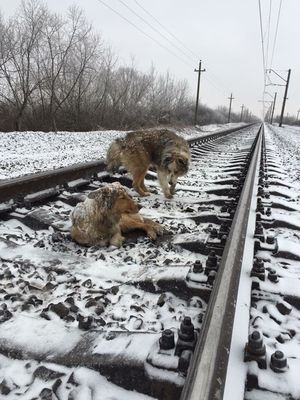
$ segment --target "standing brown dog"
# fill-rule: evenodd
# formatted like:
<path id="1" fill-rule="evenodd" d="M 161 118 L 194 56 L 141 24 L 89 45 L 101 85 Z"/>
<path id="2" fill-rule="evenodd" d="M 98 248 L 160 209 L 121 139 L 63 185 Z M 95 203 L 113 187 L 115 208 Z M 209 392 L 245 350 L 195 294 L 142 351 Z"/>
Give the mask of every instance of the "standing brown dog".
<path id="1" fill-rule="evenodd" d="M 102 246 L 113 245 L 119 247 L 122 245 L 124 239 L 122 234 L 131 230 L 138 229 L 144 230 L 151 239 L 155 240 L 157 236 L 163 234 L 163 229 L 161 225 L 149 219 L 143 217 L 138 214 L 140 207 L 128 194 L 125 188 L 120 183 L 112 183 L 89 194 L 85 201 L 76 205 L 71 215 L 72 226 L 71 229 L 71 235 L 73 239 L 80 244 L 89 245 L 98 245 Z"/>
<path id="2" fill-rule="evenodd" d="M 162 130 L 129 132 L 125 138 L 120 138 L 115 140 L 108 149 L 107 158 L 107 171 L 114 172 L 122 165 L 133 175 L 133 188 L 142 196 L 148 196 L 149 192 L 144 183 L 144 178 L 150 166 L 156 167 L 159 182 L 166 198 L 173 197 L 178 177 L 184 175 L 188 172 L 190 160 L 190 153 L 188 144 L 185 139 L 168 130 Z"/>

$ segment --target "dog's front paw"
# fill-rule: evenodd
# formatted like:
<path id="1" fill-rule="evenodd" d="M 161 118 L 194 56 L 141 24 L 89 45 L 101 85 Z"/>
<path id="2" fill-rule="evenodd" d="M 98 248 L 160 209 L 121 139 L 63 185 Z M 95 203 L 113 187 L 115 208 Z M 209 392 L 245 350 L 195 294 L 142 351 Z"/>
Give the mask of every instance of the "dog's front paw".
<path id="1" fill-rule="evenodd" d="M 172 199 L 173 198 L 173 194 L 170 192 L 165 192 L 164 194 L 167 199 Z"/>
<path id="2" fill-rule="evenodd" d="M 117 235 L 115 236 L 110 239 L 110 245 L 118 247 L 118 248 L 122 246 L 124 239 L 125 238 L 120 235 Z"/>
<path id="3" fill-rule="evenodd" d="M 150 227 L 152 228 L 148 228 L 147 231 L 147 236 L 152 240 L 156 240 L 157 238 L 157 233 L 155 229 L 153 228 L 155 227 Z"/>
<path id="4" fill-rule="evenodd" d="M 171 184 L 170 187 L 170 191 L 171 195 L 174 195 L 175 193 L 175 187 L 176 185 L 175 184 Z"/>
<path id="5" fill-rule="evenodd" d="M 154 223 L 152 226 L 147 229 L 147 234 L 150 239 L 155 240 L 157 239 L 157 236 L 159 236 L 163 234 L 164 232 L 164 227 L 157 223 Z"/>

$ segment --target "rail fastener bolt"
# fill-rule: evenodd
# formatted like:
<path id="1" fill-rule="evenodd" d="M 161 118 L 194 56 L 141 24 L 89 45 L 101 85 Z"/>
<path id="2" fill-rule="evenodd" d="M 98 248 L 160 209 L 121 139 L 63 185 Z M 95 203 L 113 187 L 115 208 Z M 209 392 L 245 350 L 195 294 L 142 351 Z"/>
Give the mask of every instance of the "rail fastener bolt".
<path id="1" fill-rule="evenodd" d="M 250 361 L 255 361 L 257 362 L 260 369 L 267 369 L 266 347 L 264 343 L 263 342 L 263 338 L 260 332 L 258 331 L 254 331 L 249 335 L 248 340 L 248 342 L 245 347 L 244 356 L 244 360 L 245 362 Z"/>
<path id="2" fill-rule="evenodd" d="M 225 246 L 227 239 L 227 234 L 223 234 L 220 240 L 221 240 L 221 245 Z"/>
<path id="3" fill-rule="evenodd" d="M 210 237 L 213 239 L 216 239 L 218 237 L 218 233 L 216 228 L 213 228 L 210 233 Z"/>
<path id="4" fill-rule="evenodd" d="M 273 235 L 267 235 L 266 239 L 266 243 L 270 244 L 274 244 L 275 242 L 275 236 Z"/>
<path id="5" fill-rule="evenodd" d="M 256 223 L 262 222 L 261 221 L 261 214 L 260 213 L 256 213 Z"/>
<path id="6" fill-rule="evenodd" d="M 254 237 L 258 239 L 262 242 L 265 242 L 263 226 L 260 222 L 256 224 L 255 233 L 254 232 Z"/>
<path id="7" fill-rule="evenodd" d="M 211 250 L 206 261 L 206 263 L 205 274 L 208 276 L 211 270 L 212 271 L 217 271 L 218 267 L 218 262 L 217 257 L 214 250 Z"/>
<path id="8" fill-rule="evenodd" d="M 265 280 L 265 269 L 264 262 L 259 258 L 255 258 L 254 260 L 252 269 L 250 275 L 252 277 L 256 277 L 263 281 Z"/>
<path id="9" fill-rule="evenodd" d="M 276 283 L 279 281 L 278 276 L 275 270 L 274 269 L 270 269 L 268 273 L 268 278 L 271 282 Z"/>
<path id="10" fill-rule="evenodd" d="M 288 370 L 287 359 L 282 351 L 278 350 L 271 355 L 270 366 L 270 367 L 274 372 L 278 373 L 282 373 L 287 371 Z"/>
<path id="11" fill-rule="evenodd" d="M 265 194 L 263 186 L 259 186 L 258 189 L 258 193 L 257 191 L 258 196 L 264 197 Z"/>
<path id="12" fill-rule="evenodd" d="M 179 356 L 179 358 L 184 350 L 189 350 L 193 351 L 195 347 L 197 337 L 195 332 L 193 323 L 191 322 L 191 318 L 187 316 L 186 315 L 181 323 L 180 328 L 178 331 L 178 339 L 176 345 L 175 351 L 175 355 Z"/>
<path id="13" fill-rule="evenodd" d="M 262 203 L 263 202 L 258 202 L 257 205 L 256 211 L 262 214 L 264 214 L 264 207 Z"/>
<path id="14" fill-rule="evenodd" d="M 269 218 L 271 216 L 272 212 L 270 207 L 268 207 L 266 211 L 266 214 Z"/>
<path id="15" fill-rule="evenodd" d="M 216 271 L 212 270 L 209 273 L 207 280 L 207 283 L 211 285 L 213 285 L 215 280 L 216 274 L 217 274 Z"/>
<path id="16" fill-rule="evenodd" d="M 265 197 L 267 199 L 271 198 L 270 197 L 270 193 L 269 192 L 265 192 L 264 198 Z"/>
<path id="17" fill-rule="evenodd" d="M 227 235 L 229 231 L 229 227 L 226 225 L 228 224 L 222 223 L 219 229 L 218 236 L 218 237 L 220 240 L 223 235 Z M 231 211 L 231 209 L 228 209 L 228 213 L 232 212 Z"/>
<path id="18" fill-rule="evenodd" d="M 163 331 L 159 340 L 160 349 L 163 350 L 169 350 L 174 348 L 175 346 L 174 332 L 170 329 L 167 329 Z"/>
<path id="19" fill-rule="evenodd" d="M 193 268 L 193 272 L 196 273 L 202 273 L 204 269 L 203 268 L 202 264 L 200 260 L 196 260 L 194 263 Z"/>
<path id="20" fill-rule="evenodd" d="M 227 206 L 225 205 L 223 205 L 220 210 L 221 213 L 226 213 L 227 211 Z"/>
<path id="21" fill-rule="evenodd" d="M 185 377 L 187 374 L 187 372 L 189 367 L 193 352 L 190 350 L 183 350 L 180 356 L 178 363 L 178 369 Z"/>

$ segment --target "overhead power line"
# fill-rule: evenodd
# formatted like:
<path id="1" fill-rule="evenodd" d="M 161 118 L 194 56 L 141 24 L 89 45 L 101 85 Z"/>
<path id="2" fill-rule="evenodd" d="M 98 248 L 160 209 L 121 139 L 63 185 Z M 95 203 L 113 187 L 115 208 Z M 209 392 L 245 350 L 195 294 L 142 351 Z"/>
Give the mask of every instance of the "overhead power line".
<path id="1" fill-rule="evenodd" d="M 276 28 L 274 40 L 272 53 L 270 65 L 270 68 L 272 68 L 273 62 L 274 53 L 277 39 L 279 23 L 281 13 L 282 1 L 283 0 L 280 0 L 280 3 L 277 18 Z"/>
<path id="2" fill-rule="evenodd" d="M 136 16 L 140 19 L 148 26 L 154 31 L 160 35 L 160 36 L 166 40 L 181 53 L 186 57 L 190 59 L 193 63 L 194 61 L 194 59 L 188 54 L 181 49 L 175 44 L 165 35 L 158 29 L 155 27 L 144 18 L 140 15 L 123 1 L 124 0 L 117 0 L 122 4 L 128 9 Z"/>
<path id="3" fill-rule="evenodd" d="M 175 53 L 167 47 L 160 43 L 160 42 L 144 31 L 131 21 L 116 10 L 102 0 L 98 0 L 98 2 L 102 3 L 104 6 L 108 8 L 116 14 L 121 18 L 131 25 L 141 33 L 153 41 L 158 45 L 181 61 L 189 66 L 191 65 L 186 62 L 187 61 L 180 57 Z"/>
<path id="4" fill-rule="evenodd" d="M 168 29 L 152 14 L 136 0 L 135 1 L 135 3 L 148 15 L 166 32 L 172 37 L 186 50 L 195 57 L 199 58 L 198 57 L 198 56 L 195 52 L 190 49 L 176 36 Z M 227 93 L 228 92 L 228 88 L 221 83 L 220 85 L 220 80 L 211 72 L 211 68 L 209 68 L 208 74 L 210 75 L 206 77 L 206 78 L 210 84 L 216 88 L 223 95 Z M 218 86 L 222 86 L 223 88 L 222 89 Z M 124 1 L 120 0 L 118 0 L 122 2 Z M 211 78 L 208 77 L 211 76 Z"/>
<path id="5" fill-rule="evenodd" d="M 266 68 L 268 65 L 269 49 L 270 35 L 271 25 L 272 7 L 272 0 L 269 0 L 269 13 L 268 22 L 267 35 L 267 39 L 266 56 Z"/>
<path id="6" fill-rule="evenodd" d="M 269 7 L 268 16 L 266 20 L 267 27 L 264 35 L 263 36 L 264 29 L 263 24 L 262 5 L 261 0 L 258 0 L 259 13 L 260 29 L 262 52 L 264 84 L 263 93 L 263 115 L 265 115 L 265 92 L 267 86 L 276 86 L 267 74 L 267 72 L 272 70 L 275 49 L 278 36 L 278 30 L 281 12 L 282 4 L 282 0 L 280 0 L 277 16 L 276 27 L 275 33 L 273 41 L 273 45 L 271 47 L 271 36 L 272 14 L 272 5 L 274 4 L 273 0 L 269 0 Z M 269 51 L 272 47 L 272 51 L 271 58 Z M 264 42 L 266 38 L 266 43 Z"/>
<path id="7" fill-rule="evenodd" d="M 265 57 L 264 40 L 263 30 L 262 15 L 261 6 L 261 2 L 262 1 L 258 0 L 259 7 L 259 11 L 260 27 L 261 39 L 262 49 L 263 67 L 264 73 L 265 75 L 266 66 Z"/>
<path id="8" fill-rule="evenodd" d="M 184 43 L 169 30 L 154 16 L 147 10 L 136 0 L 135 1 L 135 3 L 147 14 L 162 28 L 171 36 L 182 46 L 194 57 L 197 57 L 198 59 L 198 55 L 193 51 L 188 48 L 185 43 Z"/>
<path id="9" fill-rule="evenodd" d="M 145 36 L 154 42 L 162 48 L 167 51 L 182 62 L 190 67 L 190 63 L 185 59 L 180 56 L 168 47 L 161 43 L 151 35 L 143 30 L 128 18 L 124 16 L 121 12 L 112 7 L 103 0 L 97 0 L 103 5 L 128 23 Z M 129 6 L 122 0 L 117 0 L 128 9 L 137 17 L 153 30 L 169 42 L 173 46 L 185 56 L 183 57 L 187 57 L 191 60 L 195 60 L 184 52 L 161 32 L 138 13 Z M 162 27 L 162 28 L 188 51 L 194 55 L 197 54 L 186 47 L 184 43 L 179 39 L 171 32 L 154 16 L 135 0 L 135 2 L 139 7 Z M 207 78 L 208 83 L 216 88 L 223 95 L 229 91 L 224 85 L 220 85 L 226 89 L 221 89 L 215 81 L 219 81 L 210 71 L 209 75 L 212 76 Z"/>

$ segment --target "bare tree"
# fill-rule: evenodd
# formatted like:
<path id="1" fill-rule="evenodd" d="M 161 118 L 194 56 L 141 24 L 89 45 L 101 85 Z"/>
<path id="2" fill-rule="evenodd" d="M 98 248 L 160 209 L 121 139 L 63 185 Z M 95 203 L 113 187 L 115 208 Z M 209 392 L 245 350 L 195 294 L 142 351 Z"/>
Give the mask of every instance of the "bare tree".
<path id="1" fill-rule="evenodd" d="M 44 25 L 46 12 L 43 6 L 35 0 L 30 0 L 26 2 L 23 0 L 19 14 L 15 17 L 11 19 L 5 27 L 3 38 L 3 42 L 5 47 L 3 50 L 5 57 L 0 64 L 1 73 L 6 82 L 6 91 L 2 92 L 2 96 L 15 110 L 15 126 L 16 130 L 20 130 L 23 115 L 32 93 L 38 86 L 36 70 L 36 65 L 34 62 L 34 53 L 38 47 L 43 25 Z"/>
<path id="2" fill-rule="evenodd" d="M 9 118 L 13 119 L 17 130 L 23 127 L 32 129 L 55 130 L 59 129 L 76 130 L 90 130 L 100 128 L 132 128 L 162 124 L 180 123 L 187 124 L 191 123 L 194 106 L 189 94 L 186 81 L 176 81 L 169 72 L 163 75 L 157 73 L 153 65 L 148 72 L 138 72 L 133 59 L 129 65 L 120 65 L 115 55 L 109 47 L 105 46 L 101 38 L 93 32 L 92 26 L 87 22 L 82 11 L 76 7 L 71 7 L 66 17 L 52 12 L 38 0 L 24 0 L 16 15 L 7 21 L 0 15 L 0 129 L 9 129 Z M 202 105 L 202 122 L 220 120 L 223 113 L 213 111 Z"/>

